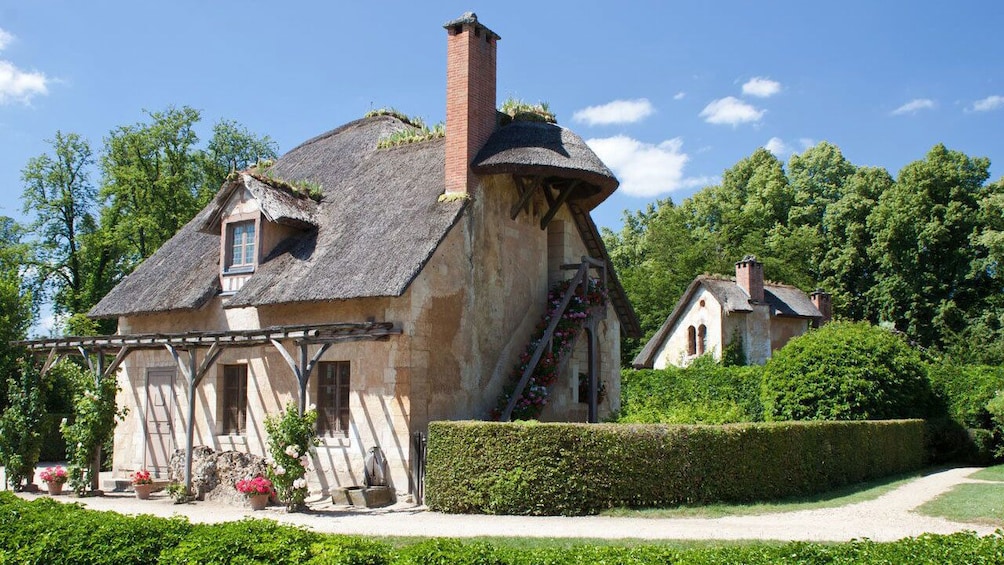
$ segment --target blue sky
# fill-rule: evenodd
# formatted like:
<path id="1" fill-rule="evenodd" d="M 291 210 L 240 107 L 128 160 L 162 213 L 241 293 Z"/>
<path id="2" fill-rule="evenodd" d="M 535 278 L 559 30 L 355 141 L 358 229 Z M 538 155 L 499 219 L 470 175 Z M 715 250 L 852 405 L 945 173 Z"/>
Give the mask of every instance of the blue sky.
<path id="1" fill-rule="evenodd" d="M 498 96 L 548 102 L 560 121 L 589 141 L 622 180 L 622 188 L 593 214 L 599 224 L 618 230 L 623 209 L 636 210 L 657 198 L 670 196 L 677 202 L 720 177 L 722 171 L 764 145 L 784 159 L 823 139 L 837 144 L 854 164 L 885 167 L 893 174 L 939 142 L 973 156 L 989 156 L 993 180 L 1004 174 L 1004 48 L 998 37 L 1004 18 L 997 2 L 863 1 L 825 2 L 523 2 L 298 2 L 278 3 L 180 0 L 171 3 L 0 0 L 0 214 L 26 219 L 20 209 L 20 172 L 27 159 L 48 150 L 45 142 L 58 130 L 82 134 L 97 151 L 112 128 L 145 120 L 144 111 L 189 104 L 203 113 L 202 138 L 221 117 L 277 140 L 281 152 L 378 107 L 391 106 L 434 124 L 444 119 L 446 22 L 471 9 L 499 35 Z"/>

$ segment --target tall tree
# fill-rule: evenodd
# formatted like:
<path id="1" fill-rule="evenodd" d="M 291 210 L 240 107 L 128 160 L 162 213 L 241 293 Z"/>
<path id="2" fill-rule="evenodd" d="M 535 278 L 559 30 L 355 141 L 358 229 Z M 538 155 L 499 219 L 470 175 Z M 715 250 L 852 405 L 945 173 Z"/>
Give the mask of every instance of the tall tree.
<path id="1" fill-rule="evenodd" d="M 89 169 L 94 163 L 90 145 L 76 133 L 63 134 L 57 131 L 55 137 L 49 141 L 52 151 L 30 159 L 22 171 L 24 190 L 22 195 L 23 211 L 36 218 L 29 228 L 39 239 L 35 264 L 39 278 L 52 288 L 56 312 L 78 313 L 91 304 L 86 289 L 85 259 L 82 250 L 84 237 L 94 231 L 96 225 L 92 214 L 95 202 L 95 190 L 89 179 Z"/>
<path id="2" fill-rule="evenodd" d="M 105 140 L 105 150 L 101 160 L 103 182 L 100 194 L 103 203 L 102 226 L 125 246 L 127 270 L 151 254 L 197 212 L 197 195 L 202 179 L 195 144 L 199 141 L 193 126 L 201 118 L 198 111 L 189 107 L 178 109 L 172 107 L 163 112 L 148 112 L 151 122 L 116 128 Z"/>
<path id="3" fill-rule="evenodd" d="M 899 174 L 893 186 L 884 192 L 868 221 L 874 236 L 872 255 L 877 262 L 878 274 L 875 285 L 869 293 L 883 320 L 891 322 L 924 345 L 942 345 L 947 334 L 959 331 L 965 326 L 968 312 L 979 303 L 986 289 L 980 288 L 983 278 L 973 276 L 972 266 L 980 257 L 980 250 L 970 238 L 978 229 L 983 184 L 989 177 L 989 159 L 972 158 L 939 144 L 930 150 L 924 159 L 908 164 Z"/>

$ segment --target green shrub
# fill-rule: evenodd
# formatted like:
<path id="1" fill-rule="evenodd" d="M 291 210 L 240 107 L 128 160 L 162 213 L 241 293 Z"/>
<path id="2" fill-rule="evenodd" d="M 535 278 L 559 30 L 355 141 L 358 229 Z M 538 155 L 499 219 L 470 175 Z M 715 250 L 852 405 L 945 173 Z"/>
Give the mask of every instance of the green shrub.
<path id="1" fill-rule="evenodd" d="M 29 360 L 21 360 L 16 374 L 8 376 L 6 380 L 9 404 L 0 417 L 0 465 L 4 465 L 7 483 L 16 490 L 20 490 L 25 484 L 32 483 L 35 467 L 40 457 L 43 437 L 42 428 L 44 413 L 44 400 L 39 375 Z"/>
<path id="2" fill-rule="evenodd" d="M 1004 391 L 1004 367 L 998 367 L 979 365 L 958 365 L 947 362 L 933 363 L 928 366 L 928 376 L 932 390 L 942 409 L 949 416 L 967 428 L 992 429 L 993 423 L 987 405 L 999 389 Z"/>
<path id="3" fill-rule="evenodd" d="M 215 525 L 190 524 L 183 519 L 168 519 L 93 511 L 74 504 L 63 504 L 47 498 L 27 502 L 8 492 L 0 492 L 0 563 L 23 564 L 141 564 L 164 563 L 234 564 L 309 563 L 317 565 L 453 564 L 570 565 L 589 563 L 705 565 L 736 563 L 755 565 L 782 563 L 822 564 L 955 563 L 998 563 L 1004 552 L 1004 540 L 1000 532 L 982 538 L 971 532 L 943 535 L 926 534 L 889 543 L 858 540 L 847 543 L 785 543 L 757 542 L 685 549 L 655 543 L 629 547 L 576 541 L 567 547 L 526 547 L 514 544 L 500 546 L 478 540 L 432 538 L 396 550 L 387 544 L 363 538 L 316 534 L 267 521 L 251 520 Z"/>
<path id="4" fill-rule="evenodd" d="M 764 369 L 762 395 L 766 420 L 871 420 L 927 417 L 931 410 L 931 396 L 924 365 L 919 354 L 899 336 L 870 324 L 838 322 L 826 325 L 792 340 L 769 360 Z"/>
<path id="5" fill-rule="evenodd" d="M 163 565 L 251 563 L 288 564 L 301 564 L 311 559 L 311 547 L 320 539 L 320 535 L 297 527 L 281 525 L 273 521 L 245 519 L 240 521 L 200 526 L 193 529 L 180 543 L 161 554 L 159 563 Z"/>
<path id="6" fill-rule="evenodd" d="M 392 562 L 393 554 L 391 547 L 386 544 L 364 538 L 335 535 L 325 537 L 311 546 L 312 559 L 308 563 L 312 565 L 385 565 Z"/>
<path id="7" fill-rule="evenodd" d="M 927 365 L 928 377 L 936 403 L 936 409 L 941 414 L 940 419 L 952 421 L 952 433 L 947 436 L 939 437 L 937 457 L 939 461 L 961 461 L 984 464 L 1004 455 L 1004 431 L 1000 428 L 991 412 L 991 404 L 998 390 L 1004 390 L 1004 367 L 997 367 L 978 365 L 958 365 L 948 362 L 938 362 Z"/>
<path id="8" fill-rule="evenodd" d="M 53 565 L 86 563 L 96 565 L 119 565 L 155 563 L 163 550 L 176 545 L 186 536 L 192 527 L 186 520 L 157 518 L 149 516 L 128 517 L 111 512 L 100 512 L 87 510 L 78 505 L 59 503 L 47 497 L 28 502 L 5 492 L 0 494 L 0 562 L 23 563 L 42 563 Z"/>
<path id="9" fill-rule="evenodd" d="M 539 424 L 534 423 L 436 422 L 430 425 L 425 499 L 431 509 L 459 513 L 570 515 L 593 513 L 609 507 L 663 507 L 676 505 L 767 500 L 822 492 L 836 487 L 918 468 L 924 460 L 923 422 L 918 420 L 873 422 L 802 422 L 713 426 Z"/>
<path id="10" fill-rule="evenodd" d="M 763 421 L 763 407 L 760 397 L 762 367 L 724 366 L 714 362 L 710 357 L 701 357 L 686 368 L 671 367 L 664 370 L 623 370 L 621 389 L 622 402 L 618 421 L 625 423 L 641 423 L 716 424 Z"/>

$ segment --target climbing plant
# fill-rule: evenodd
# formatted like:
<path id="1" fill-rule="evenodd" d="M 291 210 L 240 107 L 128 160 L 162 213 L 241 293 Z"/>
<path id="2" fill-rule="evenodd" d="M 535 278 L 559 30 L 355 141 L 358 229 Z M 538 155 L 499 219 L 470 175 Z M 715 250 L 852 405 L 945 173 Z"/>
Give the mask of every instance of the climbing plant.
<path id="1" fill-rule="evenodd" d="M 109 377 L 96 380 L 83 369 L 64 361 L 68 370 L 75 370 L 82 389 L 74 398 L 74 408 L 75 418 L 73 423 L 63 423 L 60 428 L 66 441 L 70 487 L 80 496 L 85 495 L 94 478 L 94 473 L 99 472 L 93 465 L 101 449 L 112 437 L 117 421 L 124 419 L 127 412 L 125 408 L 119 409 L 116 405 L 116 395 L 119 389 L 115 378 Z M 71 365 L 76 369 L 68 369 Z"/>
<path id="2" fill-rule="evenodd" d="M 548 309 L 536 327 L 532 338 L 526 349 L 521 355 L 511 374 L 510 382 L 505 386 L 492 415 L 493 419 L 500 419 L 516 388 L 547 328 L 555 316 L 561 316 L 554 333 L 550 348 L 545 349 L 527 384 L 519 395 L 511 418 L 522 420 L 537 419 L 548 402 L 550 394 L 549 387 L 555 382 L 560 364 L 564 356 L 569 353 L 592 308 L 606 303 L 607 291 L 601 283 L 594 279 L 588 279 L 585 291 L 579 285 L 563 313 L 558 311 L 571 280 L 562 281 L 553 286 L 548 294 Z"/>
<path id="3" fill-rule="evenodd" d="M 267 472 L 275 487 L 278 495 L 290 511 L 303 510 L 308 492 L 305 475 L 309 468 L 311 456 L 319 442 L 315 429 L 317 411 L 312 407 L 300 414 L 295 403 L 290 401 L 282 413 L 268 416 L 264 424 L 268 439 L 269 457 L 266 462 L 268 466 Z"/>
<path id="4" fill-rule="evenodd" d="M 42 443 L 41 429 L 44 412 L 44 398 L 41 390 L 39 376 L 29 359 L 20 359 L 17 373 L 7 377 L 7 386 L 9 405 L 0 418 L 0 462 L 5 467 L 7 482 L 15 491 L 23 488 L 22 483 L 31 483 L 33 479 L 34 469 L 39 459 Z"/>

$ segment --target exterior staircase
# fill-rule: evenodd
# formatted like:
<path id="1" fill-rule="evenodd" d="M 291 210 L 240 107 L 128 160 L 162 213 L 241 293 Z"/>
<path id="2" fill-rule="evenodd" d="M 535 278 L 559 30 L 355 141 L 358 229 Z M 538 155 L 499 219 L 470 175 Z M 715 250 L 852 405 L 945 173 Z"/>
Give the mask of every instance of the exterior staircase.
<path id="1" fill-rule="evenodd" d="M 589 422 L 598 422 L 597 407 L 598 401 L 597 348 L 595 332 L 596 323 L 606 317 L 606 298 L 605 294 L 606 272 L 606 262 L 589 257 L 583 257 L 579 265 L 564 265 L 563 268 L 576 269 L 576 273 L 570 280 L 560 300 L 550 302 L 554 307 L 545 314 L 546 328 L 541 336 L 535 341 L 531 341 L 532 353 L 527 361 L 500 417 L 500 421 L 510 421 L 517 406 L 523 398 L 528 386 L 547 387 L 554 383 L 555 376 L 563 372 L 579 338 L 585 334 L 589 340 Z M 602 292 L 602 300 L 590 302 L 590 298 L 594 292 Z M 588 272 L 593 269 L 597 270 L 599 277 L 590 279 Z M 584 302 L 589 307 L 584 311 L 573 306 L 581 306 Z M 531 399 L 537 395 L 529 394 Z"/>

